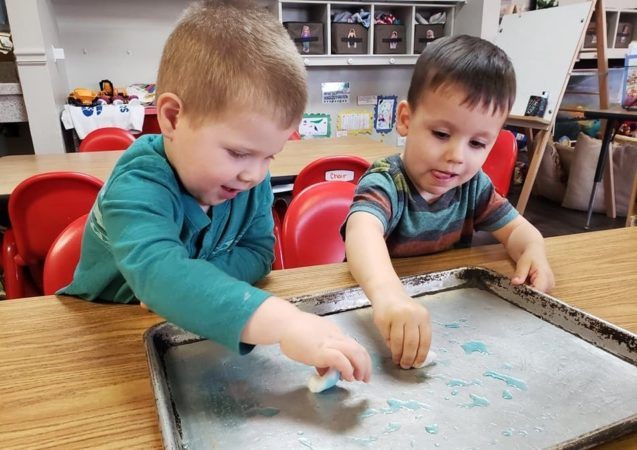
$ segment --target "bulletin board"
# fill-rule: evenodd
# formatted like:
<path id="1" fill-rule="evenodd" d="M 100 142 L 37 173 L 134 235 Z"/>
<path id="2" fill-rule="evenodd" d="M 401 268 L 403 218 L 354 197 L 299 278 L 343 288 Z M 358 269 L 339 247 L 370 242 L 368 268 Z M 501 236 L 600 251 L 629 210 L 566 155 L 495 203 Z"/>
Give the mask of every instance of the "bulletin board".
<path id="1" fill-rule="evenodd" d="M 592 1 L 570 5 L 550 8 L 503 16 L 498 33 L 495 38 L 494 43 L 504 50 L 511 59 L 515 69 L 517 82 L 517 97 L 510 114 L 523 116 L 531 95 L 541 95 L 545 91 L 548 95 L 548 104 L 543 118 L 552 122 L 561 101 L 571 71 L 594 7 Z"/>

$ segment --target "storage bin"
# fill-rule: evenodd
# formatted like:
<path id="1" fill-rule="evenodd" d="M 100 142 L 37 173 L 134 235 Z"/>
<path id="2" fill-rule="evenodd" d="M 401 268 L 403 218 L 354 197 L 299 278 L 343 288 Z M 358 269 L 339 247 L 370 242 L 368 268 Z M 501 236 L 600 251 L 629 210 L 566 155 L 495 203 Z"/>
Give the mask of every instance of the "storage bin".
<path id="1" fill-rule="evenodd" d="M 633 24 L 624 22 L 619 22 L 614 47 L 617 48 L 628 48 L 629 44 L 632 40 L 633 32 Z"/>
<path id="2" fill-rule="evenodd" d="M 304 55 L 325 54 L 324 33 L 324 24 L 315 22 L 285 22 L 284 25 L 295 44 L 300 54 Z"/>
<path id="3" fill-rule="evenodd" d="M 414 53 L 419 55 L 423 51 L 427 44 L 443 36 L 444 34 L 444 24 L 415 24 L 414 45 Z"/>
<path id="4" fill-rule="evenodd" d="M 405 26 L 402 25 L 377 24 L 379 25 L 374 25 L 374 54 L 402 54 L 406 53 L 406 39 Z"/>
<path id="5" fill-rule="evenodd" d="M 359 24 L 345 23 L 331 23 L 331 52 L 334 54 L 366 54 L 368 51 L 368 29 Z"/>

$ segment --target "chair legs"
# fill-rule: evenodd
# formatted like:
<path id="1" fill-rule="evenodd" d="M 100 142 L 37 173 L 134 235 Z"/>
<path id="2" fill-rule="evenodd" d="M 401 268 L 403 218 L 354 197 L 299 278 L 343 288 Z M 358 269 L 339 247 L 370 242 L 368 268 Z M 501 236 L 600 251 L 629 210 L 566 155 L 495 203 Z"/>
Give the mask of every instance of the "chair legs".
<path id="1" fill-rule="evenodd" d="M 12 299 L 42 295 L 38 288 L 35 287 L 31 281 L 26 268 L 19 265 L 16 263 L 17 249 L 13 233 L 11 229 L 7 229 L 4 234 L 1 251 L 2 261 L 2 265 L 4 272 L 4 287 L 7 299 Z"/>

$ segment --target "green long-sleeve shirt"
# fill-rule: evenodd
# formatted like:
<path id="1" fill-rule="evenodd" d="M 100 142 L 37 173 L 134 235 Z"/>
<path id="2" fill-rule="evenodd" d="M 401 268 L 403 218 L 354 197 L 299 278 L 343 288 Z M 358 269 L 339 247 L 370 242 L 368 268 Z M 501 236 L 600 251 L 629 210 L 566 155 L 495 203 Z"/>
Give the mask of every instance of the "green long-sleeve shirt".
<path id="1" fill-rule="evenodd" d="M 269 273 L 273 259 L 273 223 L 271 208 L 273 198 L 269 176 L 253 189 L 241 193 L 231 200 L 215 206 L 206 214 L 191 195 L 186 192 L 166 158 L 162 135 L 147 135 L 139 138 L 120 158 L 91 211 L 83 237 L 81 256 L 72 283 L 58 292 L 78 296 L 88 300 L 103 300 L 124 303 L 140 300 L 156 313 L 183 328 L 220 343 L 236 351 L 245 351 L 239 341 L 242 330 L 253 313 L 270 294 L 250 285 Z"/>

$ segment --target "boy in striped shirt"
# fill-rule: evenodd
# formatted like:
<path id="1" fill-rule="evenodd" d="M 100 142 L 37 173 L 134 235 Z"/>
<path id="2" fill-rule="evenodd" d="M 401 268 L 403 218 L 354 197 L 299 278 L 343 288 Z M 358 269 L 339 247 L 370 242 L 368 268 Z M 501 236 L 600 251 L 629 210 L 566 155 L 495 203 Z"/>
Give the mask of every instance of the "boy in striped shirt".
<path id="1" fill-rule="evenodd" d="M 514 70 L 508 56 L 495 45 L 476 37 L 456 36 L 440 39 L 428 45 L 417 61 L 406 100 L 398 104 L 396 130 L 406 140 L 404 152 L 376 161 L 360 181 L 345 226 L 347 260 L 352 273 L 372 303 L 375 323 L 391 351 L 394 362 L 404 368 L 423 365 L 431 343 L 431 329 L 428 311 L 406 294 L 389 258 L 416 256 L 470 245 L 473 230 L 486 230 L 503 244 L 516 265 L 513 284 L 528 283 L 538 290 L 549 291 L 554 285 L 554 277 L 547 258 L 541 234 L 496 192 L 490 180 L 481 169 L 513 105 L 516 87 Z"/>

